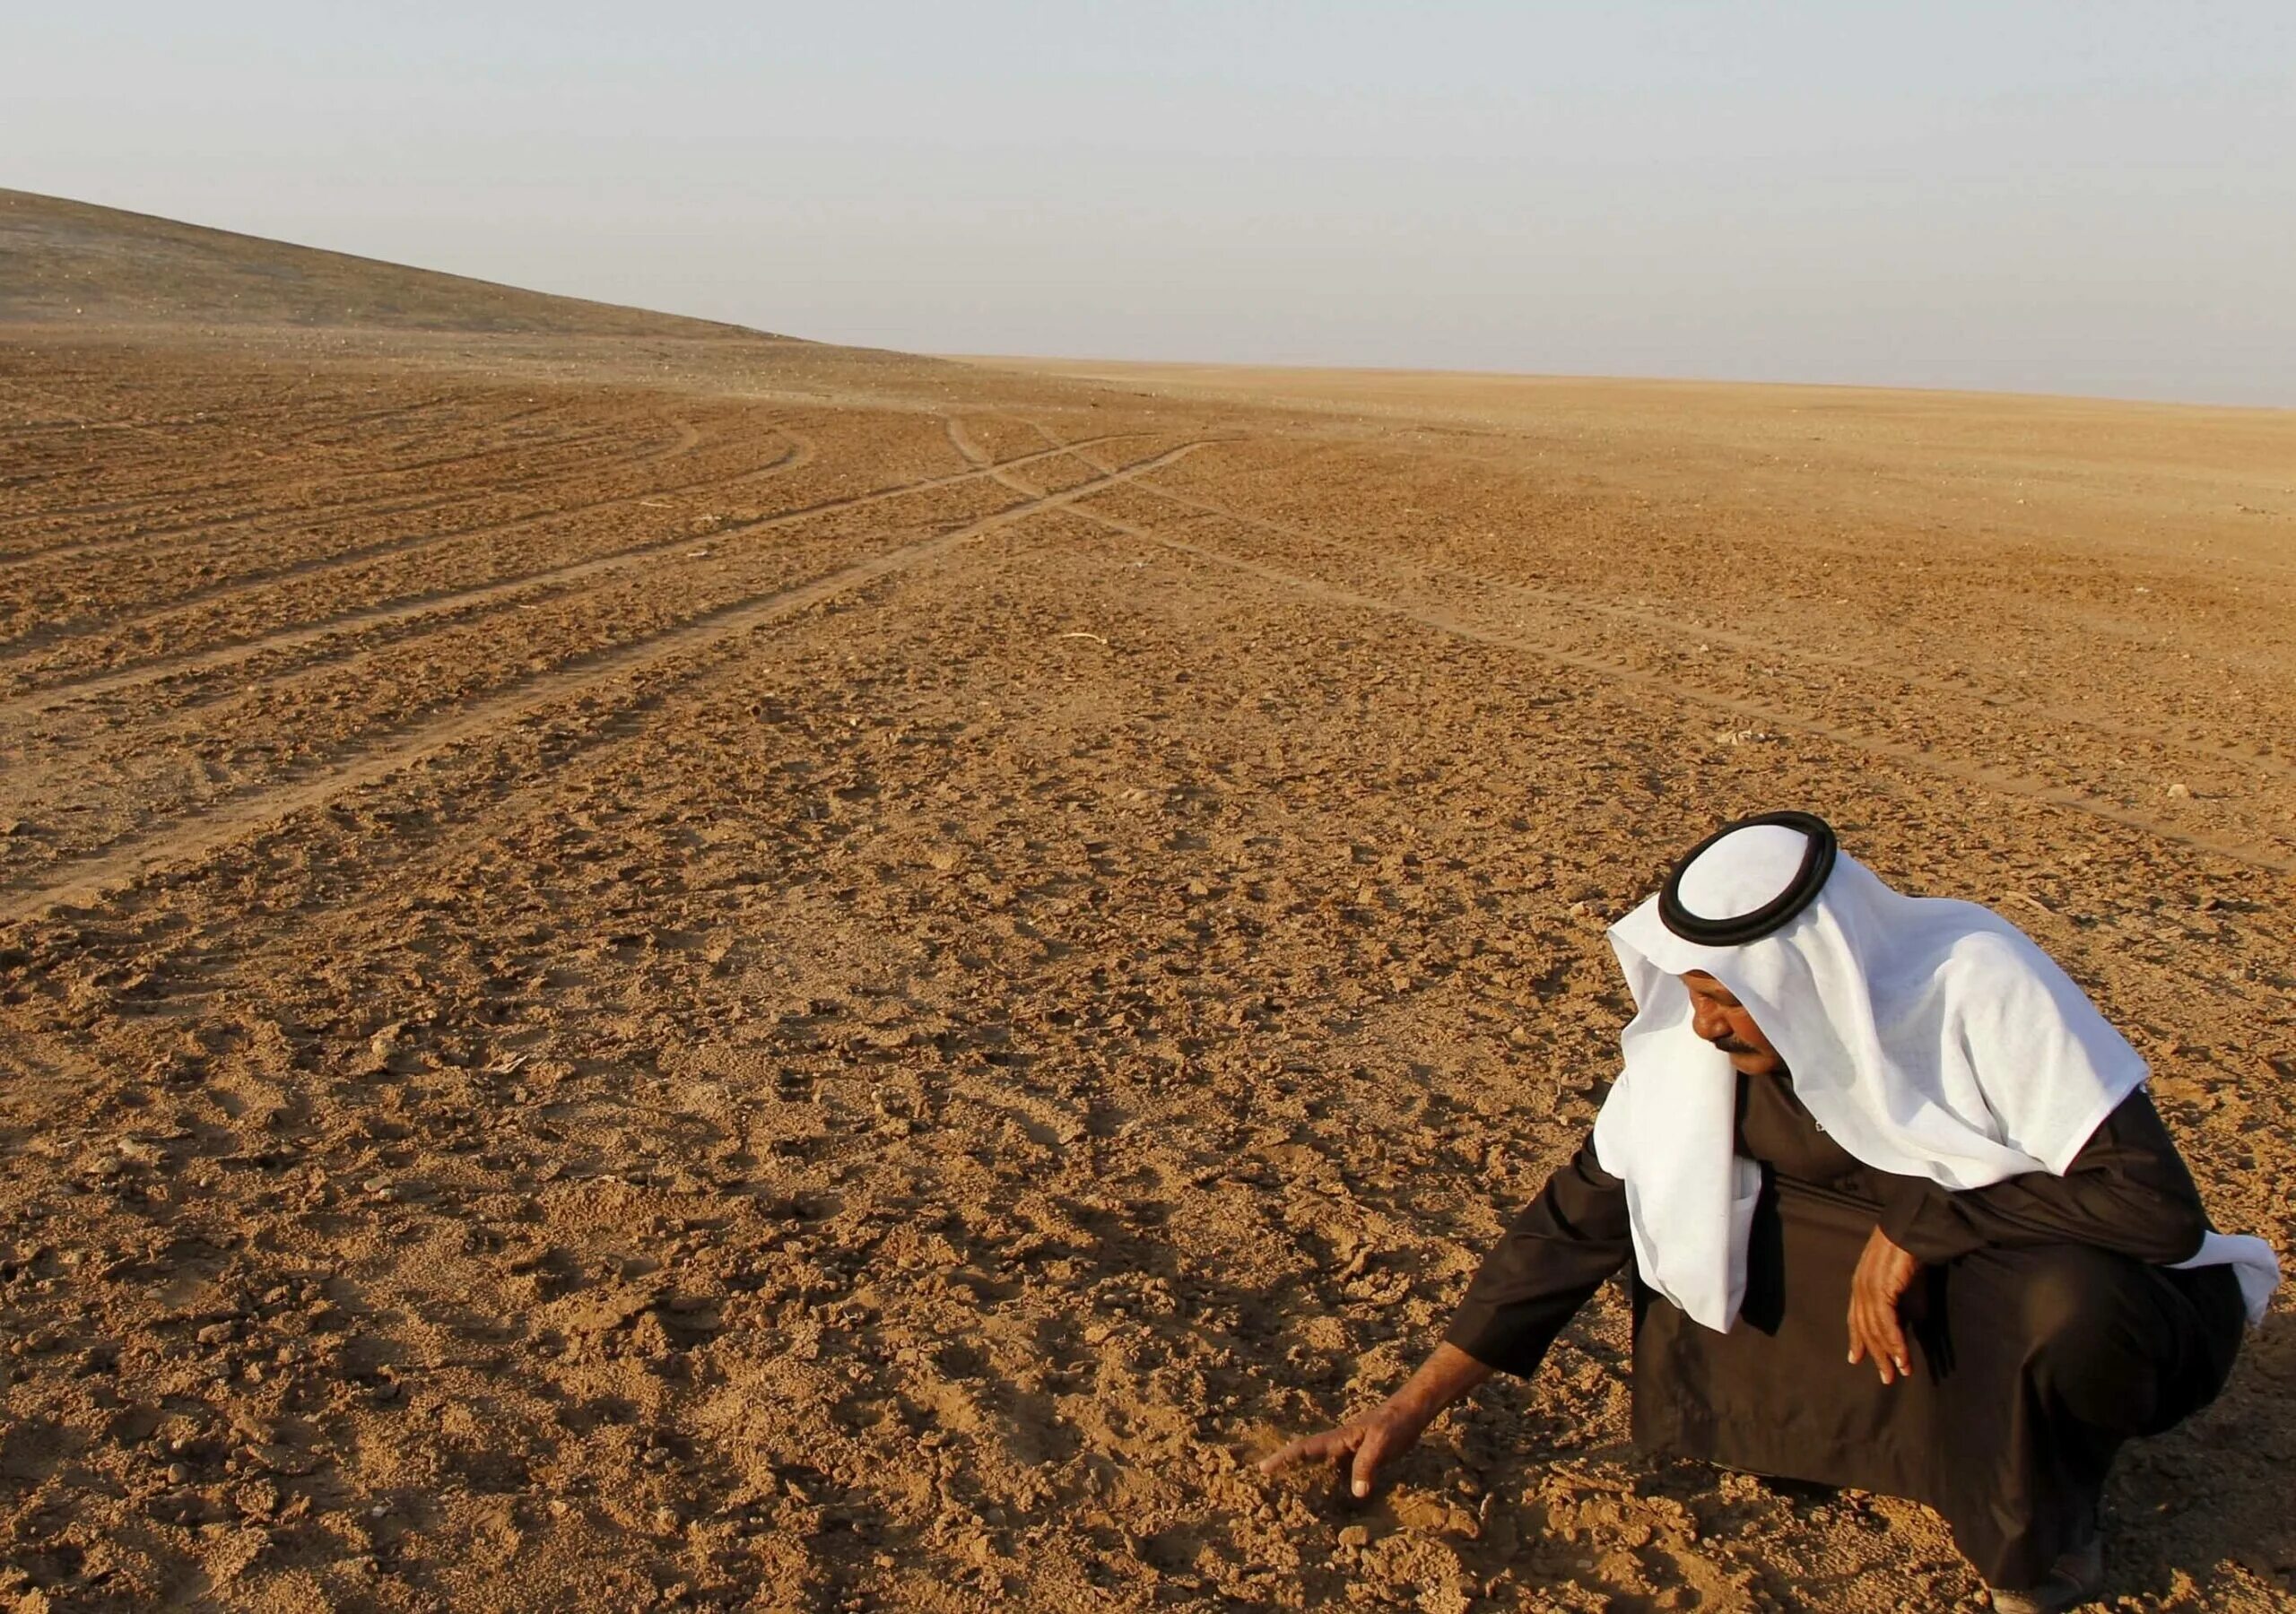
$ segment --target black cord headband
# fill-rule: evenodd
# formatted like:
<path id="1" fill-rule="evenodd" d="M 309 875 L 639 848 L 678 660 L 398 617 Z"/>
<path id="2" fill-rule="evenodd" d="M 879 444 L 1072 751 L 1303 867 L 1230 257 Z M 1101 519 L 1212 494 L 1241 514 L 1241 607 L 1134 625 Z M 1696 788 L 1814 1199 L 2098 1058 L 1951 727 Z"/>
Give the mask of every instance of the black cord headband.
<path id="1" fill-rule="evenodd" d="M 1816 898 L 1832 872 L 1838 850 L 1836 835 L 1823 819 L 1796 811 L 1772 812 L 1729 823 L 1702 841 L 1676 863 L 1659 894 L 1658 913 L 1666 928 L 1678 937 L 1707 947 L 1739 946 L 1766 936 L 1786 925 Z M 1682 901 L 1680 888 L 1686 872 L 1702 855 L 1726 837 L 1749 828 L 1775 825 L 1804 833 L 1809 842 L 1801 866 L 1784 891 L 1765 905 L 1741 915 L 1714 919 L 1692 913 Z"/>

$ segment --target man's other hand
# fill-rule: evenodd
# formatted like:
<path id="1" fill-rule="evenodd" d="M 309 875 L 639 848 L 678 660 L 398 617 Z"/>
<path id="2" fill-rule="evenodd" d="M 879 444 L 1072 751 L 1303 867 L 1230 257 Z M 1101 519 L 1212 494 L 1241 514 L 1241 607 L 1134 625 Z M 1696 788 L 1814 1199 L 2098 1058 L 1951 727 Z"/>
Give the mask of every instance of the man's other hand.
<path id="1" fill-rule="evenodd" d="M 1911 1375 L 1909 1351 L 1900 1312 L 1901 1299 L 1921 1271 L 1921 1262 L 1889 1239 L 1877 1225 L 1870 1236 L 1853 1276 L 1848 1321 L 1849 1340 L 1848 1362 L 1854 1365 L 1870 1356 L 1883 1385 Z"/>

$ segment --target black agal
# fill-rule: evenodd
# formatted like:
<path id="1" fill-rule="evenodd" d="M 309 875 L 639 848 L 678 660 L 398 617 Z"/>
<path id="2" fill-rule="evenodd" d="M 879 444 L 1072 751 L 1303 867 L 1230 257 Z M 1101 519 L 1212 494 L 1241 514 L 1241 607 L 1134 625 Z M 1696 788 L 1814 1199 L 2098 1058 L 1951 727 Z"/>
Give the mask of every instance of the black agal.
<path id="1" fill-rule="evenodd" d="M 1660 892 L 1658 911 L 1663 923 L 1674 935 L 1705 947 L 1741 946 L 1770 934 L 1787 924 L 1819 895 L 1832 870 L 1837 854 L 1837 837 L 1828 823 L 1813 814 L 1787 810 L 1733 821 L 1698 845 L 1674 865 Z M 1690 912 L 1681 898 L 1681 886 L 1686 872 L 1716 844 L 1737 831 L 1761 826 L 1779 826 L 1802 832 L 1808 846 L 1797 873 L 1779 896 L 1744 915 L 1712 918 Z"/>

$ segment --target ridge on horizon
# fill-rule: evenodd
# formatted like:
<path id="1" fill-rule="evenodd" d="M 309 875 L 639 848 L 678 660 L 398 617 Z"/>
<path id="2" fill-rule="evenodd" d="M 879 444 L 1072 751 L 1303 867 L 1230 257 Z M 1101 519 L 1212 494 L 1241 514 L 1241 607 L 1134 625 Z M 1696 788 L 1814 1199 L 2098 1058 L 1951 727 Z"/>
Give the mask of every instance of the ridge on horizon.
<path id="1" fill-rule="evenodd" d="M 373 328 L 435 332 L 802 341 L 752 327 L 561 295 L 70 199 L 0 187 L 0 323 L 50 323 L 88 318 L 123 323 Z"/>

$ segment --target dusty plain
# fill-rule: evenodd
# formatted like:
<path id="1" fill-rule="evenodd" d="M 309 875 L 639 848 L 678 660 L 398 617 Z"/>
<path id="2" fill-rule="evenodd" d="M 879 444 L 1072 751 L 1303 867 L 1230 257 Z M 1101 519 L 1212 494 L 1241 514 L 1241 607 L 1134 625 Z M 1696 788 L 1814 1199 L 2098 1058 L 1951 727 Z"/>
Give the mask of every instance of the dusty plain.
<path id="1" fill-rule="evenodd" d="M 2296 413 L 1844 390 L 907 359 L 561 301 L 0 193 L 0 1606 L 20 1609 L 1819 1609 L 1979 1608 L 1982 1590 L 1923 1508 L 1640 1459 L 1626 1441 L 1625 1306 L 1606 1291 L 1532 1384 L 1500 1380 L 1439 1426 L 1371 1506 L 1251 1460 L 1392 1388 L 1434 1338 L 1483 1247 L 1592 1119 L 1625 1004 L 1602 933 L 1682 845 L 1733 812 L 1805 805 L 1902 887 L 1992 902 L 2051 949 L 2138 1043 L 2218 1222 L 2295 1249 Z M 2126 1456 L 2111 1489 L 2112 1598 L 2121 1608 L 2296 1609 L 2296 1333 L 2275 1315 L 2215 1408 Z"/>

